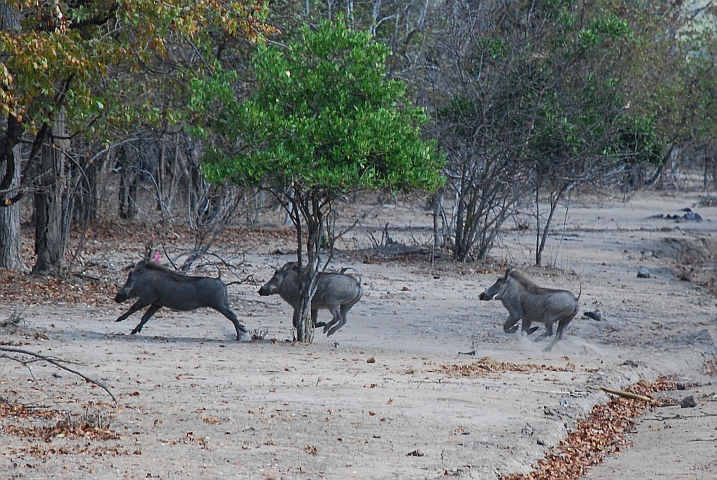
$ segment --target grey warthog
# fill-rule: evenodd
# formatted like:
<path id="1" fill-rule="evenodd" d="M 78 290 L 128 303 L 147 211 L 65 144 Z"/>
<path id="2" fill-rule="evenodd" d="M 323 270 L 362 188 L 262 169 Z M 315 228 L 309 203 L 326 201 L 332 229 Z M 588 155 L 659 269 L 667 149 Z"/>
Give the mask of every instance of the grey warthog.
<path id="1" fill-rule="evenodd" d="M 115 301 L 120 303 L 130 298 L 139 297 L 126 313 L 120 316 L 116 321 L 121 322 L 137 311 L 149 305 L 149 307 L 142 317 L 140 323 L 132 330 L 132 334 L 140 333 L 145 324 L 160 308 L 164 307 L 181 311 L 189 311 L 204 307 L 212 308 L 220 312 L 232 322 L 236 330 L 238 341 L 242 333 L 248 332 L 245 326 L 238 322 L 237 317 L 230 308 L 226 286 L 221 280 L 214 278 L 188 276 L 171 270 L 156 263 L 150 262 L 140 262 L 130 274 L 125 284 L 116 295 Z"/>
<path id="2" fill-rule="evenodd" d="M 316 291 L 312 300 L 311 309 L 312 321 L 315 327 L 324 326 L 323 333 L 330 337 L 346 323 L 346 313 L 362 298 L 361 280 L 345 274 L 341 273 L 330 273 L 322 272 L 318 274 Z M 300 294 L 299 271 L 297 262 L 289 262 L 275 272 L 274 276 L 257 292 L 262 296 L 277 294 L 296 310 L 299 304 Z M 329 310 L 333 318 L 329 323 L 322 322 L 316 323 L 319 308 Z M 295 322 L 299 316 L 294 315 Z M 293 326 L 298 329 L 298 324 Z"/>
<path id="3" fill-rule="evenodd" d="M 531 327 L 532 322 L 545 323 L 546 332 L 536 338 L 536 342 L 553 335 L 553 323 L 558 322 L 557 330 L 554 339 L 543 351 L 550 351 L 557 342 L 561 339 L 564 328 L 568 325 L 578 312 L 578 301 L 581 293 L 581 289 L 577 298 L 570 292 L 565 290 L 544 288 L 535 284 L 520 272 L 509 268 L 503 277 L 499 278 L 493 285 L 480 294 L 480 300 L 488 300 L 499 299 L 510 314 L 502 327 L 505 333 L 514 333 L 518 330 L 517 322 L 522 319 L 522 330 L 529 335 L 536 331 L 538 327 Z"/>

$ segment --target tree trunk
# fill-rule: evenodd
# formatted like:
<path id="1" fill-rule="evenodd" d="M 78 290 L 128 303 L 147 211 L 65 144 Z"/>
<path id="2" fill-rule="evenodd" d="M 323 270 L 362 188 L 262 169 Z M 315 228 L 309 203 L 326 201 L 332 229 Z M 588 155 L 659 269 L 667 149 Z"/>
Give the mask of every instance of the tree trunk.
<path id="1" fill-rule="evenodd" d="M 103 156 L 81 162 L 83 164 L 76 163 L 69 166 L 68 181 L 71 189 L 73 210 L 72 222 L 88 222 L 95 221 L 98 217 L 98 213 L 100 193 L 100 185 L 99 185 L 101 173 L 104 163 Z"/>
<path id="2" fill-rule="evenodd" d="M 311 316 L 311 303 L 315 294 L 320 264 L 319 253 L 324 220 L 320 195 L 315 192 L 308 192 L 295 188 L 291 199 L 292 207 L 290 211 L 291 218 L 297 230 L 297 258 L 300 269 L 300 277 L 301 290 L 299 304 L 294 312 L 294 325 L 297 331 L 297 340 L 309 343 L 313 341 L 314 333 L 314 326 Z M 302 252 L 303 230 L 302 225 L 306 227 L 306 262 L 304 265 Z"/>
<path id="3" fill-rule="evenodd" d="M 49 273 L 55 275 L 60 275 L 62 271 L 64 254 L 67 240 L 67 230 L 64 224 L 67 220 L 63 211 L 63 201 L 65 190 L 65 150 L 69 142 L 65 140 L 55 140 L 66 136 L 64 112 L 60 111 L 56 117 L 52 127 L 52 134 L 45 138 L 40 155 L 40 168 L 34 196 L 35 230 L 35 250 L 38 257 L 31 273 Z"/>
<path id="4" fill-rule="evenodd" d="M 544 250 L 549 232 L 550 225 L 556 209 L 558 202 L 567 191 L 572 188 L 572 183 L 566 183 L 557 191 L 551 192 L 550 197 L 550 207 L 548 217 L 543 227 L 542 233 L 541 235 L 539 209 L 539 198 L 537 189 L 536 191 L 536 215 L 538 219 L 536 234 L 536 266 L 541 266 L 542 260 L 542 254 Z"/>
<path id="5" fill-rule="evenodd" d="M 314 336 L 314 326 L 311 315 L 311 304 L 316 288 L 316 281 L 318 274 L 319 259 L 316 257 L 314 262 L 301 269 L 300 279 L 301 287 L 301 292 L 299 304 L 294 312 L 294 324 L 297 328 L 297 340 L 301 342 L 312 343 Z"/>
<path id="6" fill-rule="evenodd" d="M 434 200 L 433 236 L 434 234 L 433 251 L 433 255 L 444 246 L 446 226 L 443 220 L 444 202 L 445 189 L 440 187 Z"/>
<path id="7" fill-rule="evenodd" d="M 541 265 L 542 255 L 542 249 L 540 246 L 541 232 L 540 219 L 540 215 L 539 192 L 540 191 L 539 184 L 540 186 L 538 179 L 538 185 L 536 188 L 536 194 L 535 198 L 536 212 L 536 265 L 539 266 Z"/>
<path id="8" fill-rule="evenodd" d="M 0 207 L 0 268 L 6 268 L 20 270 L 24 270 L 27 268 L 22 261 L 22 237 L 20 217 L 20 203 L 7 202 L 11 205 Z M 13 189 L 20 186 L 21 174 L 19 155 L 16 149 L 11 148 L 9 153 L 13 158 L 6 162 L 5 167 L 11 167 L 10 161 L 15 165 L 14 174 L 10 180 L 9 189 Z M 4 176 L 7 169 L 0 166 L 0 176 Z"/>
<path id="9" fill-rule="evenodd" d="M 0 143 L 0 267 L 5 268 L 24 270 L 26 268 L 22 260 L 21 241 L 20 208 L 18 202 L 22 196 L 21 183 L 21 164 L 20 157 L 15 147 L 21 134 L 21 128 L 13 115 L 8 115 L 7 120 L 5 134 Z M 5 1 L 0 1 L 0 30 L 14 30 L 20 28 L 21 16 L 17 9 Z"/>
<path id="10" fill-rule="evenodd" d="M 128 153 L 128 146 L 122 145 L 118 151 L 118 162 L 120 165 L 120 183 L 118 195 L 119 195 L 119 214 L 120 218 L 128 220 L 134 220 L 135 214 L 137 210 L 136 201 L 138 178 L 137 170 Z"/>

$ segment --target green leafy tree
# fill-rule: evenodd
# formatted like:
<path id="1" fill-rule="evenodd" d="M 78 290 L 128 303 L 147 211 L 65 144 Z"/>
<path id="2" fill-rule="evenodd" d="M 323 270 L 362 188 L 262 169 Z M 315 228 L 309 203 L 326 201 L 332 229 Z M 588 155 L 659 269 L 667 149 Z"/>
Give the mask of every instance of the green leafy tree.
<path id="1" fill-rule="evenodd" d="M 436 190 L 443 182 L 439 172 L 444 162 L 434 143 L 422 141 L 419 128 L 428 120 L 422 109 L 414 107 L 406 97 L 404 83 L 386 78 L 385 64 L 389 51 L 385 45 L 371 41 L 369 33 L 353 32 L 340 17 L 336 22 L 322 21 L 316 29 L 302 28 L 300 39 L 284 47 L 263 45 L 257 52 L 253 64 L 255 82 L 252 94 L 246 101 L 238 102 L 233 87 L 236 77 L 234 73 L 218 74 L 209 82 L 196 81 L 193 105 L 201 121 L 197 131 L 216 134 L 207 147 L 204 162 L 204 174 L 214 182 L 230 181 L 240 185 L 264 186 L 285 204 L 296 231 L 298 261 L 301 271 L 302 292 L 300 305 L 294 313 L 294 323 L 299 341 L 312 341 L 314 327 L 310 319 L 310 307 L 320 266 L 319 255 L 324 224 L 337 198 L 352 190 L 367 189 L 409 190 L 414 189 Z"/>

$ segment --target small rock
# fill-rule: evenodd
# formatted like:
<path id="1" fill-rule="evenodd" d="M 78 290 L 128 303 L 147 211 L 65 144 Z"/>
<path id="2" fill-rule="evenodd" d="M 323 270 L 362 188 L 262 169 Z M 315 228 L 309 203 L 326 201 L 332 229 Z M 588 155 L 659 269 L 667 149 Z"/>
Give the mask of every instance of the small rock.
<path id="1" fill-rule="evenodd" d="M 640 268 L 637 274 L 637 278 L 649 278 L 651 277 L 650 273 L 648 269 L 644 267 L 643 267 L 641 268 Z"/>
<path id="2" fill-rule="evenodd" d="M 696 406 L 697 404 L 693 396 L 689 395 L 681 400 L 680 403 L 681 408 L 691 408 Z"/>
<path id="3" fill-rule="evenodd" d="M 637 363 L 633 361 L 628 359 L 620 365 L 625 366 L 627 366 L 635 368 L 639 366 L 638 365 Z"/>
<path id="4" fill-rule="evenodd" d="M 599 312 L 595 311 L 596 312 L 587 311 L 582 314 L 586 317 L 589 318 L 590 318 L 596 321 L 601 321 L 601 315 Z"/>

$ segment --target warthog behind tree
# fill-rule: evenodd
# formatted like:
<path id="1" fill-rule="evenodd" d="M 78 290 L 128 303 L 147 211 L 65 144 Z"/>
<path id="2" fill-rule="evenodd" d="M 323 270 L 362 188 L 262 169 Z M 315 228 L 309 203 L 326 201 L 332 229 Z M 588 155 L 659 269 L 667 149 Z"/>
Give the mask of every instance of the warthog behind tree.
<path id="1" fill-rule="evenodd" d="M 125 284 L 116 295 L 115 302 L 121 303 L 130 298 L 139 297 L 126 313 L 119 317 L 116 321 L 121 322 L 137 311 L 149 305 L 149 307 L 142 317 L 140 323 L 132 330 L 132 334 L 139 333 L 148 320 L 162 307 L 183 311 L 190 311 L 205 307 L 211 308 L 218 311 L 231 321 L 236 330 L 237 340 L 240 340 L 242 333 L 248 333 L 246 327 L 239 322 L 237 317 L 231 309 L 229 303 L 226 285 L 219 279 L 207 277 L 200 277 L 190 276 L 179 273 L 153 262 L 140 262 L 130 274 Z"/>
<path id="2" fill-rule="evenodd" d="M 508 269 L 503 277 L 499 278 L 493 285 L 480 294 L 480 300 L 488 300 L 499 299 L 510 314 L 502 327 L 505 333 L 514 333 L 518 330 L 517 322 L 522 320 L 522 329 L 528 336 L 540 328 L 531 326 L 532 322 L 544 323 L 546 331 L 537 337 L 536 341 L 552 336 L 554 322 L 558 324 L 555 338 L 543 351 L 550 351 L 561 338 L 565 327 L 569 324 L 578 312 L 578 303 L 581 293 L 576 297 L 568 290 L 552 289 L 538 286 L 521 273 L 513 269 Z"/>
<path id="3" fill-rule="evenodd" d="M 345 274 L 341 273 L 332 273 L 320 272 L 317 279 L 316 290 L 311 303 L 311 318 L 315 327 L 324 327 L 323 332 L 330 337 L 346 323 L 346 313 L 362 298 L 361 280 Z M 274 276 L 257 292 L 262 296 L 277 294 L 295 309 L 294 326 L 297 330 L 300 326 L 296 324 L 299 317 L 296 313 L 299 303 L 301 289 L 300 285 L 298 264 L 294 262 L 289 262 L 275 272 Z M 330 322 L 316 322 L 319 308 L 329 310 L 333 317 Z"/>

